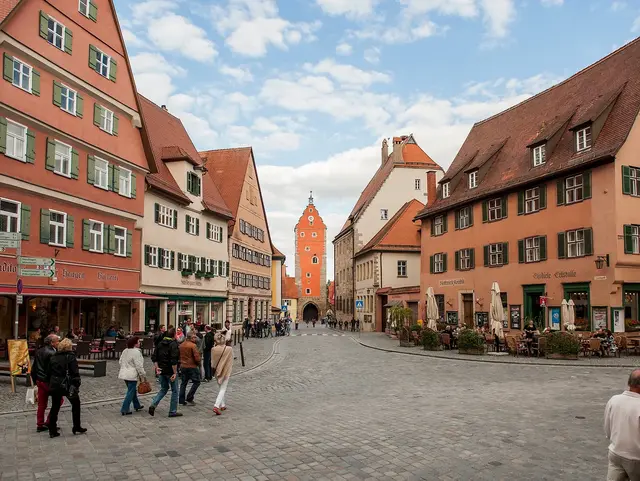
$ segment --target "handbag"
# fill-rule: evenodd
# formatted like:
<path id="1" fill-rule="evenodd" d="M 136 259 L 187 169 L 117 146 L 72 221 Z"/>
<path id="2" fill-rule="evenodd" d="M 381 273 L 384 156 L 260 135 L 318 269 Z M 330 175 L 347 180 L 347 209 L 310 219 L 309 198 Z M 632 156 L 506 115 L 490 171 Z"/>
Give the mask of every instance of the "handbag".
<path id="1" fill-rule="evenodd" d="M 226 350 L 226 347 L 229 347 L 227 346 L 225 346 L 222 353 L 221 354 L 220 358 L 216 364 L 216 365 L 212 373 L 213 378 L 217 379 L 217 368 Z"/>
<path id="2" fill-rule="evenodd" d="M 36 393 L 37 387 L 31 387 L 27 389 L 25 402 L 28 404 L 35 405 L 37 401 L 37 397 Z"/>
<path id="3" fill-rule="evenodd" d="M 139 382 L 137 387 L 138 393 L 139 394 L 141 395 L 149 393 L 152 391 L 151 385 L 149 381 L 145 380 Z"/>

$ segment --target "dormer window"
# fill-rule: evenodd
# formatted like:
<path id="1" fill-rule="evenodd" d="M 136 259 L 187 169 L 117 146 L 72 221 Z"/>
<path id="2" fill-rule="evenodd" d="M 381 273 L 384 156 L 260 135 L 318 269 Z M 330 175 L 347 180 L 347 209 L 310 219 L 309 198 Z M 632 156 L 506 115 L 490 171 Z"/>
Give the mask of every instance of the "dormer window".
<path id="1" fill-rule="evenodd" d="M 542 165 L 546 162 L 546 144 L 542 144 L 533 148 L 533 166 L 536 167 Z"/>
<path id="2" fill-rule="evenodd" d="M 478 172 L 477 170 L 469 173 L 468 180 L 469 189 L 472 189 L 477 187 L 478 183 Z"/>
<path id="3" fill-rule="evenodd" d="M 592 135 L 591 126 L 589 125 L 576 131 L 576 151 L 580 152 L 581 151 L 591 148 L 592 139 Z"/>
<path id="4" fill-rule="evenodd" d="M 442 198 L 445 199 L 449 197 L 450 195 L 450 186 L 449 182 L 442 184 Z"/>
<path id="5" fill-rule="evenodd" d="M 201 179 L 196 173 L 192 172 L 187 172 L 187 191 L 191 194 L 195 196 L 200 196 L 201 192 Z"/>

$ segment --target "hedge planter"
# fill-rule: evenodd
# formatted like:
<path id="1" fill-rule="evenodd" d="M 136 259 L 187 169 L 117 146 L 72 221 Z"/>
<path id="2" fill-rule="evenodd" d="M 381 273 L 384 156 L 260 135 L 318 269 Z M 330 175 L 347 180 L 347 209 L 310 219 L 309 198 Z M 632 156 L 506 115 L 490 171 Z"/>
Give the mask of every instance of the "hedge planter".
<path id="1" fill-rule="evenodd" d="M 415 345 L 415 343 L 411 340 L 400 340 L 400 347 L 414 347 Z"/>
<path id="2" fill-rule="evenodd" d="M 485 355 L 485 340 L 481 335 L 470 329 L 465 329 L 460 332 L 458 339 L 459 354 L 480 355 Z"/>
<path id="3" fill-rule="evenodd" d="M 467 349 L 460 348 L 459 351 L 460 354 L 475 355 L 482 355 L 486 354 L 484 348 L 480 349 L 476 348 L 465 348 Z"/>
<path id="4" fill-rule="evenodd" d="M 438 351 L 443 349 L 440 342 L 440 337 L 439 333 L 430 329 L 426 329 L 422 331 L 421 338 L 422 343 L 424 350 L 433 351 Z"/>
<path id="5" fill-rule="evenodd" d="M 581 347 L 581 341 L 573 334 L 562 332 L 556 332 L 546 335 L 546 359 L 556 359 L 577 360 Z"/>
<path id="6" fill-rule="evenodd" d="M 551 353 L 546 355 L 546 359 L 570 360 L 578 360 L 578 355 L 569 354 Z"/>

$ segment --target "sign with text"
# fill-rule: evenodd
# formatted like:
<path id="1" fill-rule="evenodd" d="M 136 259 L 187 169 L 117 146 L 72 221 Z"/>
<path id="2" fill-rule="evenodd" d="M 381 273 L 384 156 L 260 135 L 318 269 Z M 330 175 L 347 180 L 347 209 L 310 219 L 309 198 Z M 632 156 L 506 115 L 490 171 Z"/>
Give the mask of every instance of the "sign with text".
<path id="1" fill-rule="evenodd" d="M 465 284 L 465 282 L 464 278 L 456 278 L 458 279 L 440 280 L 439 283 L 439 287 L 445 287 L 460 286 Z"/>
<path id="2" fill-rule="evenodd" d="M 36 266 L 33 268 L 20 268 L 20 275 L 24 277 L 46 277 L 51 278 L 55 276 L 55 271 L 48 268 L 44 268 L 40 269 Z"/>
<path id="3" fill-rule="evenodd" d="M 52 258 L 34 257 L 19 256 L 19 263 L 25 265 L 32 265 L 48 267 L 55 268 L 55 259 Z"/>

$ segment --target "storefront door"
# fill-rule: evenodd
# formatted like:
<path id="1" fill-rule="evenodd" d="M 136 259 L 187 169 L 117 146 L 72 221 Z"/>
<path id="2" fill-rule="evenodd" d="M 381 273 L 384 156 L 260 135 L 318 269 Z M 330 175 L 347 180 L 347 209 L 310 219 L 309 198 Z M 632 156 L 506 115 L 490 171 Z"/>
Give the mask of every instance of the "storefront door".
<path id="1" fill-rule="evenodd" d="M 465 326 L 470 329 L 474 329 L 473 308 L 473 293 L 466 293 L 462 294 L 463 314 L 463 321 Z"/>
<path id="2" fill-rule="evenodd" d="M 573 299 L 575 306 L 575 325 L 577 331 L 591 331 L 590 310 L 590 287 L 588 283 L 574 283 L 572 284 L 564 284 L 564 298 L 568 301 Z"/>
<path id="3" fill-rule="evenodd" d="M 634 284 L 624 284 L 623 294 L 624 322 L 625 332 L 636 332 L 640 331 L 640 301 L 639 303 L 640 295 L 640 283 Z"/>
<path id="4" fill-rule="evenodd" d="M 539 285 L 531 285 L 523 286 L 524 310 L 524 322 L 523 327 L 527 325 L 530 320 L 534 320 L 534 324 L 540 331 L 544 330 L 545 326 L 544 308 L 540 306 L 540 297 L 544 295 L 545 289 L 544 283 Z"/>
<path id="5" fill-rule="evenodd" d="M 145 332 L 156 332 L 159 326 L 160 313 L 160 300 L 147 300 L 145 304 Z"/>

